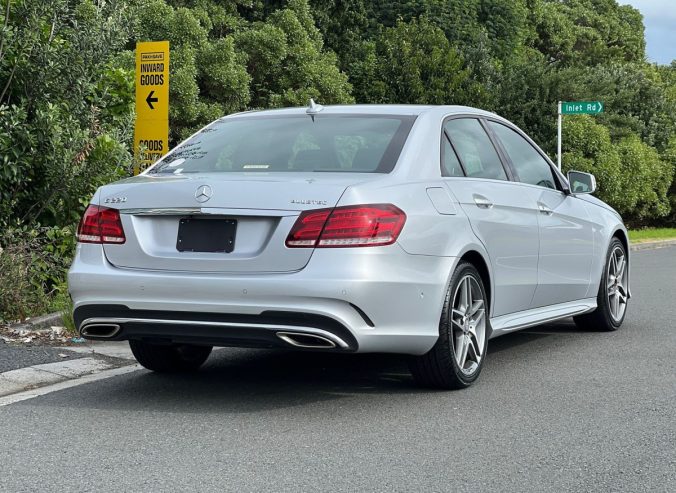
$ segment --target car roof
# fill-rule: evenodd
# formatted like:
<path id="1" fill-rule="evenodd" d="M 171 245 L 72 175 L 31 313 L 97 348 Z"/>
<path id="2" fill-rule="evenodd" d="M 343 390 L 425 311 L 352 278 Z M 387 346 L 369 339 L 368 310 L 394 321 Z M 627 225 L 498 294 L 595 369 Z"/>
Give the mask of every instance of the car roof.
<path id="1" fill-rule="evenodd" d="M 424 114 L 433 113 L 441 115 L 462 114 L 474 114 L 480 116 L 498 116 L 490 112 L 472 107 L 455 105 L 419 105 L 397 104 L 356 104 L 352 105 L 328 105 L 323 107 L 317 114 L 363 114 L 386 115 L 409 115 L 418 116 Z M 286 115 L 305 114 L 309 107 L 306 106 L 302 107 L 298 107 L 264 110 L 254 110 L 232 114 L 226 117 L 255 115 L 255 116 L 278 115 Z"/>

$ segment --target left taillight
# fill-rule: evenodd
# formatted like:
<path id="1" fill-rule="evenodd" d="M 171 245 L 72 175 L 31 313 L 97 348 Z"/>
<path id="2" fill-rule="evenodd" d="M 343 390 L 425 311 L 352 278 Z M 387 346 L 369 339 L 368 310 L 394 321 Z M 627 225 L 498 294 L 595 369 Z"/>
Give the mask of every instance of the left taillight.
<path id="1" fill-rule="evenodd" d="M 89 205 L 85 211 L 83 216 L 79 224 L 77 234 L 77 241 L 83 243 L 101 243 L 123 244 L 126 240 L 119 212 L 118 210 L 96 205 Z"/>

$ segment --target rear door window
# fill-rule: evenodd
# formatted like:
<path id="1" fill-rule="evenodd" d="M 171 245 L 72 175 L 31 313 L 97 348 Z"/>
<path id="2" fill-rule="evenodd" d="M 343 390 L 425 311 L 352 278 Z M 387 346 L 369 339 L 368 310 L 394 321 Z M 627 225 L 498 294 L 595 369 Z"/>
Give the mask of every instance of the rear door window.
<path id="1" fill-rule="evenodd" d="M 458 158 L 447 137 L 444 132 L 442 136 L 443 143 L 442 158 L 442 176 L 447 177 L 460 177 L 465 176 Z"/>
<path id="2" fill-rule="evenodd" d="M 553 172 L 549 164 L 541 154 L 525 139 L 514 130 L 506 126 L 499 123 L 490 121 L 488 124 L 500 141 L 511 161 L 521 182 L 553 189 L 556 189 L 556 180 Z"/>
<path id="3" fill-rule="evenodd" d="M 460 118 L 447 121 L 444 127 L 449 136 L 468 177 L 502 180 L 509 180 L 499 156 L 489 137 L 479 121 L 473 118 Z"/>

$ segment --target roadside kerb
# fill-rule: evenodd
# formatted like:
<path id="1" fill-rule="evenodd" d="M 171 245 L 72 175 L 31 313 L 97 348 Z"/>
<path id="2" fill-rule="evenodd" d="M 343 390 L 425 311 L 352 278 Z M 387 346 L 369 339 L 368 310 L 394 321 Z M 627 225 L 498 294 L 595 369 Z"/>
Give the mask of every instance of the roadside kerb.
<path id="1" fill-rule="evenodd" d="M 9 328 L 14 330 L 45 331 L 49 331 L 52 326 L 63 326 L 62 315 L 60 312 L 55 312 L 48 314 L 34 317 L 19 323 L 9 324 Z"/>
<path id="2" fill-rule="evenodd" d="M 128 360 L 120 360 L 125 362 L 121 365 L 110 361 L 94 358 L 83 358 L 74 360 L 36 365 L 0 373 L 0 397 L 25 390 L 37 388 L 68 380 L 77 379 L 85 375 L 97 373 L 121 366 L 128 366 L 134 363 Z"/>
<path id="3" fill-rule="evenodd" d="M 676 246 L 676 239 L 669 239 L 665 240 L 650 241 L 638 243 L 630 243 L 630 251 L 639 251 L 644 250 L 657 249 L 672 246 Z"/>

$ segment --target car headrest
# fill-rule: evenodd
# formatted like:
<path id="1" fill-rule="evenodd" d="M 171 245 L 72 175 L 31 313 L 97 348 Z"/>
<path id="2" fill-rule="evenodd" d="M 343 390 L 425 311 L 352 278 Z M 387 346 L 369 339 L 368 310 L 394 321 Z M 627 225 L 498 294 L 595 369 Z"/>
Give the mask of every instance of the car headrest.
<path id="1" fill-rule="evenodd" d="M 325 153 L 319 149 L 311 149 L 309 150 L 301 150 L 296 154 L 294 162 L 294 168 L 300 170 L 307 170 L 320 169 L 325 166 L 325 159 L 326 161 Z"/>
<path id="2" fill-rule="evenodd" d="M 382 149 L 377 149 L 366 147 L 361 147 L 356 153 L 352 162 L 352 169 L 361 171 L 368 170 L 368 171 L 375 170 L 378 166 L 382 157 L 383 151 Z"/>

